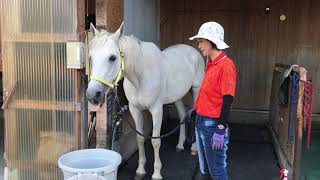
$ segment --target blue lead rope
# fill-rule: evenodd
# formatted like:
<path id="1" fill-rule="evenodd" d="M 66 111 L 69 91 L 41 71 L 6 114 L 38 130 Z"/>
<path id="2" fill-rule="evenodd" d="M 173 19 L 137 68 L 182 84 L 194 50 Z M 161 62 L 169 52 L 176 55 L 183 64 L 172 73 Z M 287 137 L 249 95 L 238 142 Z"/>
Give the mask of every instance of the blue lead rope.
<path id="1" fill-rule="evenodd" d="M 291 85 L 290 92 L 290 107 L 289 122 L 288 144 L 293 144 L 294 140 L 294 134 L 296 117 L 298 100 L 299 94 L 299 83 L 300 77 L 298 73 L 297 72 L 293 72 L 293 74 L 291 77 L 290 81 Z"/>
<path id="2" fill-rule="evenodd" d="M 113 93 L 112 91 L 108 93 L 107 96 L 107 120 L 108 118 L 107 125 L 108 123 L 107 128 L 107 135 L 110 136 L 112 135 L 113 127 L 113 123 L 112 119 L 114 118 L 112 118 L 113 116 L 112 112 L 113 108 L 113 97 L 114 91 Z"/>

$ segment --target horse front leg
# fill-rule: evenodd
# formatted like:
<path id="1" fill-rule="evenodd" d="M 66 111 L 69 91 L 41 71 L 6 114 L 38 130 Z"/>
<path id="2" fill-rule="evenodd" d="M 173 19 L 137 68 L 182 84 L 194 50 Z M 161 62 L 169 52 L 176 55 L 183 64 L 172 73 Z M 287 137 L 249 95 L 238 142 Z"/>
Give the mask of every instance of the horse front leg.
<path id="1" fill-rule="evenodd" d="M 145 142 L 145 138 L 137 134 L 137 141 L 139 153 L 139 163 L 138 167 L 136 171 L 136 179 L 140 179 L 145 176 L 146 172 L 145 168 L 146 160 L 144 142 Z M 129 104 L 129 109 L 135 123 L 136 129 L 136 130 L 142 133 L 143 133 L 143 121 L 144 123 L 142 111 L 135 106 L 131 104 Z"/>
<path id="2" fill-rule="evenodd" d="M 152 113 L 153 129 L 152 136 L 155 137 L 159 137 L 161 129 L 163 112 L 163 104 L 159 105 L 150 109 L 151 115 Z M 152 179 L 162 179 L 161 172 L 162 164 L 160 159 L 159 152 L 161 144 L 161 139 L 153 139 L 151 140 L 154 150 L 154 172 L 152 176 Z"/>

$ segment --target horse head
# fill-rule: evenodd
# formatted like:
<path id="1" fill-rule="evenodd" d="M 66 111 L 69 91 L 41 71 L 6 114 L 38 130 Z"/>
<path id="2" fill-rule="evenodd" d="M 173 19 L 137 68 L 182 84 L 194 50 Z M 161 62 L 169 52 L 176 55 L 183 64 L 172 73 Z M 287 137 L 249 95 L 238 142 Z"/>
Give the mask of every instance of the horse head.
<path id="1" fill-rule="evenodd" d="M 86 93 L 88 100 L 94 105 L 104 104 L 104 98 L 105 94 L 109 92 L 110 89 L 115 87 L 121 78 L 123 71 L 123 55 L 120 49 L 119 44 L 119 40 L 123 33 L 123 22 L 119 29 L 114 33 L 109 33 L 103 30 L 99 32 L 91 23 L 90 28 L 94 35 L 94 38 L 90 41 L 89 46 L 89 56 L 91 60 L 91 72 L 90 79 Z"/>

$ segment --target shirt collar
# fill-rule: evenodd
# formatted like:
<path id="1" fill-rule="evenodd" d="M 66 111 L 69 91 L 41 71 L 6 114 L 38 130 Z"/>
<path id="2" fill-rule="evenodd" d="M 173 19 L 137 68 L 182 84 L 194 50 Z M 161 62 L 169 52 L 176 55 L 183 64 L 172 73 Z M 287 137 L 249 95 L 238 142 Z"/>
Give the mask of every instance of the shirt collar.
<path id="1" fill-rule="evenodd" d="M 226 55 L 223 51 L 220 55 L 210 62 L 212 62 L 212 64 L 216 64 L 222 60 L 226 57 Z"/>
<path id="2" fill-rule="evenodd" d="M 226 58 L 226 55 L 223 51 L 220 55 L 213 60 L 209 61 L 206 67 L 206 70 L 210 67 L 214 65 L 215 65 L 220 62 L 225 58 Z"/>

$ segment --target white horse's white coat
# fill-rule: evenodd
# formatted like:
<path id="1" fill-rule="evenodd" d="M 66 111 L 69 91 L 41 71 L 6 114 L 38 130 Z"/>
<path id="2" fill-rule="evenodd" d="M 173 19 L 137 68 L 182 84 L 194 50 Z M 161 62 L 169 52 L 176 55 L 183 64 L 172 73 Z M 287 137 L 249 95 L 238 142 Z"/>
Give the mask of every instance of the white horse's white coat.
<path id="1" fill-rule="evenodd" d="M 129 109 L 134 120 L 138 131 L 143 132 L 143 119 L 142 110 L 149 110 L 152 116 L 153 128 L 152 136 L 160 136 L 163 112 L 163 105 L 174 102 L 178 110 L 181 121 L 185 114 L 185 109 L 181 99 L 191 88 L 193 92 L 193 99 L 196 100 L 204 72 L 204 61 L 201 55 L 197 50 L 190 46 L 184 45 L 178 45 L 172 46 L 162 51 L 153 43 L 140 41 L 135 38 L 123 35 L 123 26 L 122 24 L 115 34 L 104 32 L 99 32 L 92 26 L 91 28 L 95 31 L 95 36 L 91 43 L 89 52 L 92 60 L 92 75 L 100 77 L 110 82 L 114 80 L 120 68 L 120 50 L 124 52 L 124 90 L 129 103 Z M 88 99 L 94 104 L 98 104 L 103 101 L 104 93 L 108 92 L 110 88 L 95 80 L 91 80 L 88 85 L 87 94 Z M 161 139 L 153 139 L 152 142 L 155 157 L 153 179 L 163 179 L 160 172 L 162 165 L 159 156 L 159 150 L 161 143 Z M 137 175 L 142 175 L 146 174 L 145 167 L 146 160 L 144 146 L 144 138 L 137 134 L 137 139 L 139 150 L 139 165 L 136 171 Z M 183 145 L 185 138 L 184 126 L 181 126 L 179 140 L 177 149 L 183 149 Z M 115 56 L 116 60 L 112 61 L 111 56 Z M 192 150 L 196 150 L 196 146 L 192 146 Z"/>

